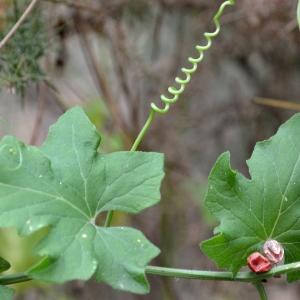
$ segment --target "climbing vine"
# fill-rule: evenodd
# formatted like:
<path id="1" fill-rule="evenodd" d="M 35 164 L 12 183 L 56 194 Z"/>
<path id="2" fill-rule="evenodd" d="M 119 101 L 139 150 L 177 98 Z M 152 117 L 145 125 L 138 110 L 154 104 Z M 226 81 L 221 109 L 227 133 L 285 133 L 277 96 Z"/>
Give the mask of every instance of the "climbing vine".
<path id="1" fill-rule="evenodd" d="M 205 201 L 209 210 L 218 220 L 220 224 L 214 231 L 214 236 L 201 244 L 202 251 L 220 267 L 229 270 L 224 272 L 179 269 L 149 266 L 150 261 L 161 251 L 139 231 L 133 228 L 111 226 L 114 211 L 136 214 L 160 201 L 160 186 L 164 176 L 163 154 L 137 151 L 156 114 L 166 114 L 182 95 L 204 57 L 205 52 L 211 48 L 213 40 L 220 33 L 222 16 L 226 8 L 235 4 L 235 0 L 227 0 L 221 4 L 213 19 L 216 31 L 203 33 L 207 44 L 195 46 L 199 57 L 189 57 L 190 68 L 182 68 L 184 77 L 175 77 L 176 85 L 168 88 L 169 96 L 161 95 L 162 108 L 151 102 L 150 112 L 145 124 L 132 146 L 131 150 L 104 154 L 99 153 L 101 137 L 82 109 L 77 107 L 67 111 L 50 129 L 48 136 L 41 147 L 30 146 L 11 136 L 4 137 L 0 143 L 0 227 L 15 227 L 20 235 L 29 235 L 45 227 L 49 227 L 49 233 L 38 245 L 35 253 L 44 258 L 40 262 L 22 274 L 0 275 L 0 299 L 12 299 L 14 291 L 5 285 L 34 280 L 59 283 L 76 279 L 87 280 L 92 278 L 99 282 L 104 282 L 116 289 L 144 295 L 150 290 L 146 275 L 153 275 L 204 280 L 214 280 L 250 282 L 257 288 L 260 299 L 268 299 L 262 282 L 266 279 L 283 274 L 287 274 L 288 282 L 300 279 L 299 230 L 300 200 L 300 144 L 299 140 L 300 114 L 296 115 L 286 122 L 271 139 L 257 144 L 248 163 L 250 178 L 245 177 L 231 168 L 229 152 L 221 154 L 210 174 Z M 4 259 L 0 257 L 0 272 L 6 271 L 11 265 Z M 15 34 L 17 38 L 31 23 L 29 18 Z M 240 268 L 248 264 L 251 271 L 241 273 Z M 7 49 L 13 49 L 17 46 L 12 42 Z M 106 216 L 105 222 L 99 221 L 99 216 Z"/>

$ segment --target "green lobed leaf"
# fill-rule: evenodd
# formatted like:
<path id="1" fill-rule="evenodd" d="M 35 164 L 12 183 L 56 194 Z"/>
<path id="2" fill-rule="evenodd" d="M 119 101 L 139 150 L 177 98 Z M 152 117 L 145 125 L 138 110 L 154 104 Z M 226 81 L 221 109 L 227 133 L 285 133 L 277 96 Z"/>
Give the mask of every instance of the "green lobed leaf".
<path id="1" fill-rule="evenodd" d="M 137 293 L 146 293 L 149 289 L 144 270 L 149 261 L 159 254 L 159 250 L 146 239 L 142 233 L 134 229 L 122 227 L 105 228 L 95 225 L 95 220 L 99 214 L 112 210 L 116 210 L 131 213 L 137 213 L 159 201 L 160 197 L 160 184 L 163 177 L 163 155 L 156 153 L 130 152 L 118 152 L 110 154 L 101 154 L 97 152 L 100 142 L 100 138 L 95 128 L 80 108 L 73 108 L 63 115 L 51 129 L 45 142 L 40 149 L 26 145 L 12 137 L 5 137 L 0 144 L 0 226 L 15 226 L 22 235 L 27 235 L 43 227 L 51 225 L 50 234 L 39 244 L 37 254 L 48 257 L 52 262 L 32 269 L 31 274 L 34 278 L 55 282 L 62 282 L 74 279 L 86 280 L 94 276 L 97 280 L 105 282 L 116 288 Z"/>
<path id="2" fill-rule="evenodd" d="M 231 168 L 229 153 L 225 153 L 220 156 L 212 170 L 209 179 L 208 190 L 206 196 L 206 204 L 211 213 L 220 221 L 220 225 L 215 229 L 215 236 L 209 240 L 203 242 L 201 246 L 204 253 L 213 260 L 221 268 L 227 268 L 235 273 L 245 264 L 247 256 L 254 251 L 259 251 L 266 240 L 275 239 L 283 245 L 285 252 L 285 263 L 300 261 L 300 138 L 300 114 L 296 114 L 293 118 L 286 122 L 271 139 L 257 143 L 251 158 L 247 161 L 251 179 L 246 178 Z M 300 278 L 300 272 L 287 275 L 290 282 Z"/>

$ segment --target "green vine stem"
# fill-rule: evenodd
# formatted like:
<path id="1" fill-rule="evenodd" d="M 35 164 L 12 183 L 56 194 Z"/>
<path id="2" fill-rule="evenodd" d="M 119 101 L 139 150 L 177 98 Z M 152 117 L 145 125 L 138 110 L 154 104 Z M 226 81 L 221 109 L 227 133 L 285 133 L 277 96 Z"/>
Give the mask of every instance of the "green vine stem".
<path id="1" fill-rule="evenodd" d="M 266 273 L 257 274 L 252 272 L 238 272 L 234 277 L 232 272 L 209 271 L 197 270 L 193 270 L 170 268 L 150 266 L 146 267 L 146 273 L 150 275 L 155 275 L 176 278 L 188 279 L 203 280 L 231 281 L 244 282 L 250 282 L 255 283 L 260 282 L 265 279 L 276 277 L 280 275 L 287 274 L 291 272 L 300 271 L 300 262 L 293 263 L 287 264 L 280 266 L 274 267 L 273 269 Z"/>
<path id="2" fill-rule="evenodd" d="M 292 263 L 274 267 L 273 269 L 266 273 L 257 274 L 252 272 L 238 272 L 234 277 L 232 272 L 210 271 L 169 268 L 164 267 L 150 266 L 146 267 L 145 272 L 146 274 L 151 275 L 162 276 L 166 277 L 188 279 L 203 280 L 226 281 L 246 282 L 255 284 L 255 286 L 263 280 L 297 271 L 300 271 L 300 262 L 296 262 Z M 30 276 L 25 273 L 20 274 L 6 275 L 0 276 L 0 285 L 8 285 L 33 280 Z M 263 289 L 260 286 L 259 289 Z"/>
<path id="3" fill-rule="evenodd" d="M 206 45 L 197 45 L 195 48 L 199 55 L 198 57 L 189 57 L 188 60 L 192 66 L 189 68 L 182 68 L 181 71 L 185 74 L 185 78 L 176 77 L 175 80 L 179 87 L 171 86 L 168 89 L 170 97 L 163 95 L 159 96 L 161 100 L 164 105 L 162 108 L 158 107 L 155 103 L 151 103 L 151 107 L 149 115 L 142 129 L 138 135 L 130 151 L 136 151 L 141 142 L 149 129 L 153 121 L 156 114 L 166 114 L 169 110 L 171 105 L 177 102 L 185 90 L 188 84 L 191 80 L 193 74 L 197 71 L 199 64 L 203 61 L 205 52 L 211 48 L 213 39 L 220 34 L 221 27 L 220 20 L 227 6 L 232 6 L 235 4 L 235 0 L 228 0 L 223 2 L 214 16 L 213 19 L 216 29 L 212 32 L 205 32 L 204 36 L 206 40 Z M 105 223 L 106 227 L 110 226 L 113 216 L 113 212 L 109 210 Z"/>

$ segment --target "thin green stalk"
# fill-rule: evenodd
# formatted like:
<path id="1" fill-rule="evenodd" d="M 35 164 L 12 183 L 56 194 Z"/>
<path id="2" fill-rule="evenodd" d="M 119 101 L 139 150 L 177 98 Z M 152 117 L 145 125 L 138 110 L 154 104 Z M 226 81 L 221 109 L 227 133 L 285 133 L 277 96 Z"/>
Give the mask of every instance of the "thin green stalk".
<path id="1" fill-rule="evenodd" d="M 255 284 L 259 290 L 261 295 L 263 295 L 262 292 L 261 281 L 269 278 L 276 277 L 280 275 L 287 274 L 291 272 L 300 271 L 300 262 L 293 263 L 287 264 L 280 266 L 275 267 L 267 273 L 256 274 L 252 272 L 238 272 L 235 277 L 231 272 L 210 271 L 200 270 L 195 270 L 185 269 L 171 268 L 152 266 L 147 266 L 145 269 L 145 273 L 149 275 L 163 276 L 166 277 L 187 279 L 204 280 L 225 281 L 248 282 Z M 22 272 L 22 274 L 4 275 L 0 277 L 0 285 L 6 285 L 29 281 L 33 279 L 27 274 Z M 266 298 L 260 298 L 263 299 L 268 299 Z"/>
<path id="2" fill-rule="evenodd" d="M 254 284 L 254 285 L 256 288 L 259 294 L 260 298 L 260 300 L 268 300 L 268 299 L 264 286 L 262 282 L 257 282 L 255 283 Z"/>
<path id="3" fill-rule="evenodd" d="M 235 277 L 231 272 L 207 271 L 170 268 L 151 266 L 146 267 L 146 273 L 150 275 L 155 275 L 176 278 L 190 279 L 201 280 L 210 280 L 227 281 L 250 282 L 256 283 L 262 281 L 260 280 L 271 278 L 275 276 L 286 274 L 296 271 L 300 271 L 300 262 L 297 262 L 275 267 L 270 271 L 266 273 L 257 274 L 252 272 L 238 272 Z"/>
<path id="4" fill-rule="evenodd" d="M 149 129 L 153 121 L 155 114 L 156 113 L 152 110 L 151 110 L 147 119 L 145 123 L 145 124 L 140 132 L 137 137 L 130 151 L 136 151 L 136 150 L 140 144 L 143 139 L 145 135 Z"/>

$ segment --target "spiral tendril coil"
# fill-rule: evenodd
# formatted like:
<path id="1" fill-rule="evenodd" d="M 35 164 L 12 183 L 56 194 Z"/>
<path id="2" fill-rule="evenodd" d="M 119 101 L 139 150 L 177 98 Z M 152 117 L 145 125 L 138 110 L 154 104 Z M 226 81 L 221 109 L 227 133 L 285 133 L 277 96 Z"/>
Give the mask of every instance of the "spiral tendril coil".
<path id="1" fill-rule="evenodd" d="M 221 27 L 220 23 L 220 19 L 224 11 L 227 6 L 232 6 L 235 4 L 235 0 L 227 0 L 220 6 L 217 12 L 213 18 L 214 23 L 216 27 L 215 32 L 205 32 L 204 36 L 206 40 L 206 45 L 198 45 L 194 48 L 200 53 L 198 58 L 189 57 L 188 60 L 192 65 L 190 68 L 181 68 L 182 72 L 185 74 L 185 78 L 176 77 L 175 81 L 179 86 L 179 88 L 172 86 L 167 89 L 170 94 L 170 98 L 162 94 L 160 98 L 164 106 L 163 108 L 158 107 L 155 103 L 151 103 L 151 108 L 150 113 L 147 120 L 142 129 L 138 135 L 130 151 L 136 151 L 146 133 L 150 127 L 156 113 L 163 114 L 167 113 L 169 110 L 171 105 L 177 102 L 181 94 L 184 92 L 187 85 L 191 80 L 192 74 L 196 72 L 198 66 L 202 61 L 204 57 L 204 53 L 210 48 L 212 44 L 212 40 L 219 34 Z M 113 216 L 113 211 L 109 211 L 105 223 L 104 227 L 109 227 L 111 223 Z"/>
<path id="2" fill-rule="evenodd" d="M 153 113 L 165 114 L 169 111 L 171 104 L 176 103 L 185 90 L 187 85 L 191 81 L 192 75 L 197 71 L 199 64 L 204 60 L 204 54 L 207 50 L 211 48 L 213 39 L 219 34 L 221 28 L 220 19 L 222 16 L 226 7 L 228 6 L 232 6 L 235 4 L 235 0 L 227 0 L 220 6 L 217 12 L 213 18 L 213 21 L 216 27 L 215 32 L 205 32 L 204 36 L 206 40 L 206 45 L 197 45 L 195 48 L 199 54 L 198 58 L 190 57 L 188 59 L 192 66 L 189 68 L 182 68 L 181 71 L 185 74 L 185 78 L 176 77 L 175 80 L 179 87 L 171 86 L 168 89 L 170 96 L 161 95 L 160 99 L 164 105 L 162 108 L 158 107 L 155 103 L 151 103 L 151 109 Z"/>

